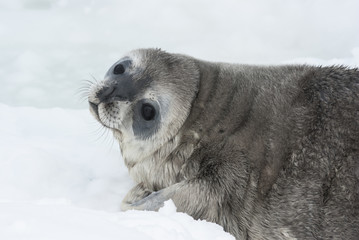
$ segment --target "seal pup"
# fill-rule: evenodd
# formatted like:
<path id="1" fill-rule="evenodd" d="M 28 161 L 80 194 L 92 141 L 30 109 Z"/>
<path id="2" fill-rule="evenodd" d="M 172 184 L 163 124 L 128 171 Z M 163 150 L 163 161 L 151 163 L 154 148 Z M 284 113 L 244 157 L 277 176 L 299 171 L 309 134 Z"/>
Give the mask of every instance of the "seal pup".
<path id="1" fill-rule="evenodd" d="M 127 195 L 122 203 L 121 209 L 159 210 L 165 200 L 172 199 L 179 211 L 187 213 L 196 219 L 202 219 L 220 224 L 238 239 L 358 239 L 359 231 L 359 70 L 339 66 L 321 67 L 302 65 L 278 66 L 256 66 L 209 62 L 178 54 L 171 54 L 158 49 L 139 49 L 131 52 L 114 64 L 108 71 L 103 81 L 92 85 L 88 98 L 91 112 L 102 125 L 112 130 L 115 137 L 119 142 L 123 158 L 131 176 L 137 184 Z"/>

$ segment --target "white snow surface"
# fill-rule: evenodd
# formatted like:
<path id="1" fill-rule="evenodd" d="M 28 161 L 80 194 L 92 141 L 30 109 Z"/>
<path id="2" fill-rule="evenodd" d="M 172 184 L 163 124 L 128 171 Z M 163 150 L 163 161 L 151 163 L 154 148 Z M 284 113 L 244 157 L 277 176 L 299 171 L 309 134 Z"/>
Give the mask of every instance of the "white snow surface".
<path id="1" fill-rule="evenodd" d="M 155 239 L 159 240 L 168 239 L 184 240 L 235 239 L 230 235 L 224 232 L 221 226 L 201 220 L 196 221 L 191 217 L 183 213 L 177 213 L 175 205 L 169 200 L 159 212 L 132 211 L 120 212 L 119 207 L 121 200 L 133 185 L 121 158 L 117 144 L 110 141 L 110 135 L 98 139 L 97 125 L 87 110 L 69 110 L 57 108 L 49 109 L 38 109 L 30 107 L 10 107 L 0 103 L 0 239 L 7 240 L 35 239 L 40 240 L 104 239 L 108 240 L 115 239 Z"/>

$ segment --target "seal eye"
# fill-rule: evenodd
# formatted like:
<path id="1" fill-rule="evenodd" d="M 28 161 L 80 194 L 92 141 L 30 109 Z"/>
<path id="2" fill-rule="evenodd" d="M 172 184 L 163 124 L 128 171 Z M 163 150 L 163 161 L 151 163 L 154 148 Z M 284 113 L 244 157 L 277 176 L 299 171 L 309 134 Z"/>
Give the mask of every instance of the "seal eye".
<path id="1" fill-rule="evenodd" d="M 148 121 L 153 120 L 156 114 L 155 108 L 152 105 L 148 104 L 143 104 L 141 110 L 141 114 L 144 119 L 144 120 Z"/>
<path id="2" fill-rule="evenodd" d="M 122 74 L 125 72 L 125 67 L 121 64 L 117 64 L 119 65 L 116 65 L 113 71 L 113 72 L 115 75 Z"/>

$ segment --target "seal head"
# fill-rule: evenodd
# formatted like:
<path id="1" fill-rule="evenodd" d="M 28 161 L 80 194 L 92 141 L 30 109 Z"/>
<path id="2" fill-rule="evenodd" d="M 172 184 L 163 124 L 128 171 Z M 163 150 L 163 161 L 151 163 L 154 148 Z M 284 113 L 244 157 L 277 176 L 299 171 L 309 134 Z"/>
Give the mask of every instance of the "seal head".
<path id="1" fill-rule="evenodd" d="M 131 52 L 111 66 L 102 81 L 92 86 L 89 97 L 90 110 L 97 120 L 104 126 L 112 130 L 115 136 L 119 141 L 123 157 L 128 167 L 132 166 L 150 156 L 168 142 L 175 138 L 178 143 L 180 130 L 190 112 L 192 102 L 196 95 L 198 88 L 199 72 L 194 62 L 189 58 L 184 56 L 169 54 L 158 49 L 140 49 Z"/>

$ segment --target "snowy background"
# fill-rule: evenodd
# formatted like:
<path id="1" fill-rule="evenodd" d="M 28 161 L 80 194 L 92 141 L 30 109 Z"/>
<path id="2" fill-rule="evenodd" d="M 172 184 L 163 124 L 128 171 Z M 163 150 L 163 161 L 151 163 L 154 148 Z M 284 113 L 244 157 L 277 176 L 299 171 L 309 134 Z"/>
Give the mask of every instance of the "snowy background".
<path id="1" fill-rule="evenodd" d="M 0 239 L 219 239 L 233 239 L 220 226 L 202 221 L 196 221 L 184 214 L 176 213 L 171 201 L 158 213 L 133 211 L 119 213 L 119 203 L 133 184 L 123 164 L 117 144 L 112 139 L 110 133 L 102 130 L 89 114 L 85 101 L 80 101 L 79 89 L 86 79 L 101 79 L 109 67 L 124 54 L 134 48 L 159 47 L 170 52 L 185 53 L 205 60 L 260 64 L 308 63 L 319 65 L 343 64 L 355 67 L 359 65 L 359 1 L 351 0 L 336 1 L 332 0 L 245 0 L 201 1 L 183 0 L 127 1 L 105 0 L 99 1 L 79 0 L 75 1 L 57 0 L 0 0 Z"/>

